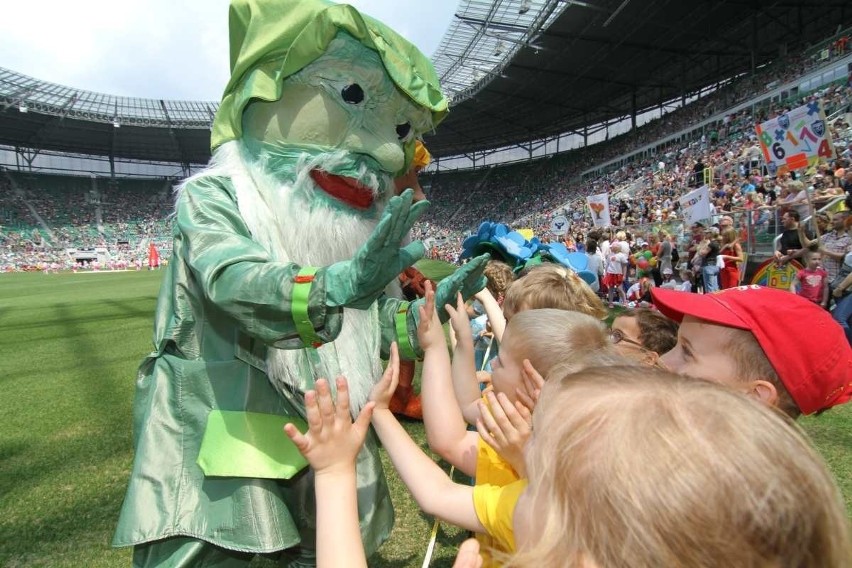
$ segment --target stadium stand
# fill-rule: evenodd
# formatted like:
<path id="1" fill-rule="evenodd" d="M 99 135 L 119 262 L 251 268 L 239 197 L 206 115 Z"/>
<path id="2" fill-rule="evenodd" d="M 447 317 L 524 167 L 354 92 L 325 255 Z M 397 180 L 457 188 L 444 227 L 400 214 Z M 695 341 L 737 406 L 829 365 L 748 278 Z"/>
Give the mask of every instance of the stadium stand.
<path id="1" fill-rule="evenodd" d="M 585 195 L 609 191 L 615 223 L 641 236 L 651 224 L 675 221 L 677 198 L 694 186 L 692 175 L 699 160 L 709 171 L 707 181 L 722 186 L 713 202 L 718 212 L 735 213 L 739 224 L 753 223 L 755 231 L 768 233 L 761 244 L 768 245 L 777 227 L 777 202 L 748 200 L 738 185 L 756 170 L 761 195 L 781 191 L 763 172 L 762 158 L 755 153 L 754 123 L 817 97 L 821 99 L 830 123 L 839 159 L 849 158 L 852 133 L 849 114 L 851 105 L 849 33 L 845 29 L 808 45 L 801 52 L 771 58 L 750 73 L 717 76 L 708 89 L 658 118 L 595 144 L 504 165 L 489 164 L 465 170 L 441 169 L 448 156 L 441 157 L 422 182 L 433 205 L 416 228 L 416 235 L 427 240 L 433 257 L 457 261 L 461 240 L 484 219 L 530 228 L 546 239 L 552 215 L 565 211 L 574 219 L 573 241 L 581 241 L 589 221 L 583 202 Z M 72 251 L 105 248 L 111 267 L 143 265 L 149 243 L 155 243 L 168 259 L 170 243 L 171 188 L 179 178 L 192 172 L 204 160 L 198 138 L 215 110 L 215 104 L 161 101 L 159 105 L 79 91 L 69 94 L 92 107 L 76 114 L 76 103 L 61 111 L 33 95 L 34 103 L 14 93 L 65 89 L 4 70 L 0 74 L 0 126 L 15 125 L 20 133 L 34 127 L 45 147 L 36 149 L 28 165 L 10 162 L 11 151 L 26 157 L 11 140 L 0 139 L 0 149 L 6 144 L 6 157 L 0 175 L 0 243 L 3 247 L 2 270 L 25 270 L 75 266 Z M 48 135 L 66 126 L 73 141 L 76 123 L 85 120 L 111 135 L 123 154 L 86 162 L 74 175 L 61 175 L 31 166 L 57 149 L 103 155 L 100 138 L 70 145 Z M 823 205 L 843 193 L 840 182 L 822 170 L 803 179 Z M 112 163 L 118 157 L 158 174 L 135 178 L 120 175 L 134 167 Z M 120 103 L 127 115 L 105 114 L 93 111 Z M 453 94 L 461 107 L 470 106 L 469 93 L 457 89 Z M 451 135 L 434 143 L 438 148 L 455 144 Z M 26 105 L 45 114 L 38 124 L 30 124 L 34 113 Z M 562 20 L 552 13 L 547 22 L 559 24 Z M 161 136 L 173 153 L 164 153 Z M 124 138 L 144 131 L 142 138 Z"/>

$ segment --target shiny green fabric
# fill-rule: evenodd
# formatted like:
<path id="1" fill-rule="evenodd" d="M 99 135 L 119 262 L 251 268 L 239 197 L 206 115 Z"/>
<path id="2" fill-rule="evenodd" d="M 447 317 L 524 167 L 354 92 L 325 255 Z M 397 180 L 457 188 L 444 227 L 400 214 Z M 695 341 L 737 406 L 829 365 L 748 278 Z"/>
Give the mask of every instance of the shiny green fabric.
<path id="1" fill-rule="evenodd" d="M 250 100 L 276 101 L 280 99 L 283 80 L 321 56 L 339 31 L 344 31 L 378 53 L 388 74 L 398 88 L 417 104 L 431 111 L 435 127 L 448 113 L 448 102 L 441 91 L 438 78 L 430 61 L 412 44 L 379 21 L 361 14 L 354 7 L 344 4 L 335 4 L 326 0 L 232 0 L 230 11 L 230 55 L 231 77 L 214 120 L 211 145 L 214 150 L 224 142 L 242 138 L 242 113 Z"/>
<path id="2" fill-rule="evenodd" d="M 154 351 L 144 360 L 138 372 L 133 414 L 135 456 L 131 477 L 113 543 L 117 546 L 133 545 L 179 535 L 201 539 L 235 551 L 270 552 L 298 545 L 303 538 L 313 543 L 314 503 L 312 473 L 307 468 L 289 480 L 204 476 L 196 460 L 211 409 L 304 417 L 304 402 L 301 393 L 279 394 L 264 373 L 267 348 L 271 345 L 291 349 L 303 348 L 290 313 L 294 277 L 301 267 L 275 261 L 252 239 L 238 211 L 233 185 L 225 178 L 207 177 L 188 182 L 178 200 L 173 254 L 162 283 L 155 316 Z M 358 496 L 366 553 L 375 551 L 389 534 L 393 524 L 393 512 L 373 433 L 358 457 Z M 326 307 L 324 269 L 319 270 L 312 286 L 308 312 L 316 333 L 326 341 L 332 341 L 341 330 L 343 310 Z M 384 352 L 394 334 L 393 313 L 399 301 L 387 300 L 379 303 Z M 409 333 L 416 340 L 413 327 Z"/>

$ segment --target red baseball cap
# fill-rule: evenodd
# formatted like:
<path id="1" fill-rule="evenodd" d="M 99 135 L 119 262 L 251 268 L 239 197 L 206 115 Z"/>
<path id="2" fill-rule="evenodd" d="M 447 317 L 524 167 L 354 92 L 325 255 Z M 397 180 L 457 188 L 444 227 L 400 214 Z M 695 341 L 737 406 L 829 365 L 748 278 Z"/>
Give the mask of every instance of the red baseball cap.
<path id="1" fill-rule="evenodd" d="M 852 399 L 852 350 L 841 327 L 832 319 L 829 313 L 815 304 L 790 292 L 753 285 L 737 287 L 703 295 L 659 288 L 652 289 L 653 303 L 664 315 L 679 322 L 687 315 L 716 324 L 750 331 L 757 340 L 769 361 L 802 413 L 809 414 L 848 402 Z"/>

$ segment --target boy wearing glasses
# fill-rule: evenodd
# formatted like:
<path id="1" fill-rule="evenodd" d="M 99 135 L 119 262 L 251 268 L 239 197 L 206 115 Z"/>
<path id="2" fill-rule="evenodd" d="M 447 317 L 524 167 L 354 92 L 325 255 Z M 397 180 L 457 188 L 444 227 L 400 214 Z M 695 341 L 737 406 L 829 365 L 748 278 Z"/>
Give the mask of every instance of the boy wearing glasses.
<path id="1" fill-rule="evenodd" d="M 610 331 L 610 337 L 617 350 L 626 356 L 640 361 L 651 366 L 655 365 L 660 356 L 672 349 L 677 342 L 678 324 L 655 310 L 647 308 L 638 308 L 620 313 L 613 321 Z"/>

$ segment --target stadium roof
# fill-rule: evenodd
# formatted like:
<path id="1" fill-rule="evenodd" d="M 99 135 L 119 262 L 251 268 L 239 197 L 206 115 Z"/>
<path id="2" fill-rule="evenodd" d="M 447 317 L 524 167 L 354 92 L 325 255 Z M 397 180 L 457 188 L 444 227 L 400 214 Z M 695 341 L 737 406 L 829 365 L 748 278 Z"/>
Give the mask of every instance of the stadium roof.
<path id="1" fill-rule="evenodd" d="M 638 112 L 769 61 L 788 48 L 792 53 L 852 22 L 852 12 L 842 0 L 737 0 L 713 2 L 704 0 L 461 0 L 455 18 L 432 59 L 452 100 L 451 114 L 426 141 L 434 156 L 444 157 L 530 142 Z M 198 164 L 209 160 L 210 127 L 218 102 L 175 101 L 111 96 L 49 83 L 0 68 L 0 145 L 128 159 Z"/>
<path id="2" fill-rule="evenodd" d="M 0 67 L 0 144 L 32 148 L 144 160 L 190 163 L 206 163 L 210 156 L 210 127 L 218 102 L 175 101 L 122 97 L 76 89 L 38 80 Z"/>
<path id="3" fill-rule="evenodd" d="M 738 0 L 718 1 L 696 0 L 549 0 L 542 9 L 551 25 L 530 35 L 523 35 L 525 21 L 518 17 L 520 1 L 463 2 L 456 19 L 490 38 L 492 51 L 470 48 L 468 37 L 448 32 L 434 59 L 440 72 L 447 68 L 442 59 L 455 57 L 457 66 L 474 68 L 500 56 L 495 37 L 518 47 L 513 57 L 481 76 L 473 86 L 454 90 L 453 74 L 442 73 L 454 98 L 450 115 L 425 142 L 434 155 L 443 157 L 524 143 L 575 130 L 581 135 L 583 127 L 632 114 L 756 67 L 776 58 L 783 52 L 795 53 L 852 23 L 852 10 L 847 0 Z"/>

